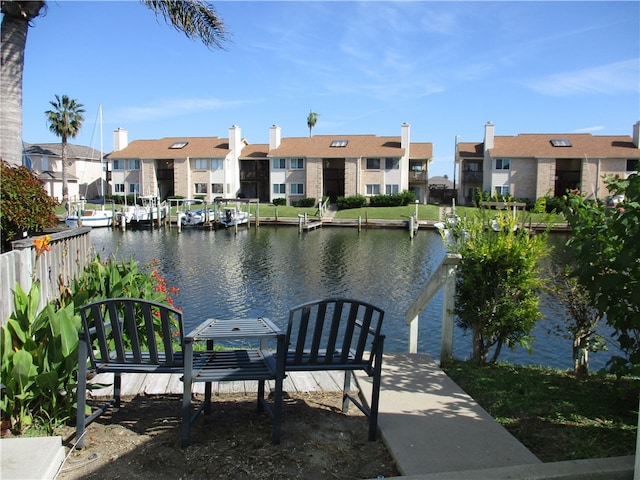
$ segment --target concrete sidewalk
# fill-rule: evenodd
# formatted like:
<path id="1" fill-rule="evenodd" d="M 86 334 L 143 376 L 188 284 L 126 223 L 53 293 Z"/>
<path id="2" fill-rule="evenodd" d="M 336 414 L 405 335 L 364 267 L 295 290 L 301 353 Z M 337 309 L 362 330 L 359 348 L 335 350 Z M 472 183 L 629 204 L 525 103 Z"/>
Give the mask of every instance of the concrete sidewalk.
<path id="1" fill-rule="evenodd" d="M 477 480 L 536 479 L 611 479 L 632 480 L 635 456 L 554 463 L 543 463 L 506 430 L 443 372 L 430 356 L 418 354 L 390 354 L 384 356 L 379 415 L 379 431 L 401 474 L 408 480 L 438 480 L 471 479 Z M 371 385 L 367 376 L 358 375 L 358 382 L 369 391 Z"/>

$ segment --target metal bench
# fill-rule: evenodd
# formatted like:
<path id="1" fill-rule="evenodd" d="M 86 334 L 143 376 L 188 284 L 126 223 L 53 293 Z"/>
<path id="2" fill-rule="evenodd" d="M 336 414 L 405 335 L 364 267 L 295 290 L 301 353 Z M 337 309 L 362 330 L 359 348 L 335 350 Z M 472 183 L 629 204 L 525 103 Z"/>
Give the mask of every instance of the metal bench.
<path id="1" fill-rule="evenodd" d="M 85 428 L 109 407 L 120 408 L 121 377 L 122 373 L 183 373 L 183 354 L 184 338 L 182 312 L 165 304 L 137 298 L 110 298 L 90 303 L 80 308 L 82 325 L 79 335 L 79 348 L 76 432 L 76 448 L 82 448 L 84 444 Z M 89 368 L 92 374 L 107 373 L 114 373 L 113 398 L 92 412 L 87 412 L 86 396 Z"/>
<path id="2" fill-rule="evenodd" d="M 299 305 L 290 310 L 285 340 L 287 351 L 285 362 L 285 372 L 342 370 L 345 374 L 343 393 L 343 412 L 347 412 L 349 401 L 353 402 L 369 419 L 369 440 L 375 440 L 377 433 L 377 423 L 384 337 L 381 333 L 384 310 L 363 301 L 345 298 L 328 298 Z M 368 407 L 362 392 L 359 388 L 358 399 L 350 393 L 351 376 L 355 370 L 362 370 L 373 379 L 371 403 Z"/>

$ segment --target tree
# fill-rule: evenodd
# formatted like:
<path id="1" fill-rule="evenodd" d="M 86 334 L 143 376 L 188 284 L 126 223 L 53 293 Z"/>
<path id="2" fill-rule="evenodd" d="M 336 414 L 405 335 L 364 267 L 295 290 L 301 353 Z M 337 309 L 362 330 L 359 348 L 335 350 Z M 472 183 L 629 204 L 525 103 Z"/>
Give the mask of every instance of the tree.
<path id="1" fill-rule="evenodd" d="M 556 333 L 572 341 L 572 354 L 575 376 L 586 376 L 589 371 L 588 366 L 589 352 L 594 352 L 605 349 L 604 338 L 595 331 L 602 317 L 599 311 L 593 306 L 587 290 L 584 286 L 580 284 L 572 273 L 570 264 L 563 268 L 558 265 L 554 265 L 550 273 L 550 285 L 545 288 L 557 302 L 557 311 L 563 318 L 563 325 L 557 325 Z"/>
<path id="2" fill-rule="evenodd" d="M 568 193 L 565 214 L 573 232 L 567 244 L 574 252 L 574 265 L 576 278 L 588 291 L 594 305 L 612 328 L 620 346 L 627 358 L 615 357 L 609 367 L 617 374 L 640 374 L 640 240 L 640 174 L 636 171 L 626 179 L 611 177 L 606 180 L 607 188 L 612 195 L 624 195 L 624 201 L 610 209 L 599 203 L 585 201 L 578 193 Z"/>
<path id="3" fill-rule="evenodd" d="M 65 95 L 61 97 L 55 95 L 56 101 L 51 101 L 50 103 L 54 109 L 45 111 L 49 125 L 49 130 L 61 139 L 62 184 L 63 203 L 69 212 L 69 205 L 67 169 L 68 156 L 67 151 L 68 139 L 76 137 L 80 130 L 84 119 L 83 113 L 85 112 L 83 105 Z"/>
<path id="4" fill-rule="evenodd" d="M 56 225 L 58 220 L 54 212 L 57 202 L 54 198 L 48 195 L 44 188 L 42 181 L 32 172 L 25 167 L 13 167 L 3 160 L 1 164 L 0 177 L 2 181 L 2 187 L 0 191 L 0 228 L 2 240 L 2 252 L 11 250 L 10 241 L 23 238 L 24 232 L 30 233 L 39 232 Z"/>
<path id="5" fill-rule="evenodd" d="M 16 1 L 2 0 L 0 4 L 2 15 L 0 46 L 1 54 L 0 87 L 0 157 L 14 165 L 21 165 L 22 139 L 22 95 L 24 56 L 28 29 L 34 19 L 41 15 L 46 9 L 46 1 Z M 184 32 L 188 38 L 202 41 L 208 48 L 222 48 L 227 38 L 227 33 L 213 6 L 203 0 L 141 0 L 146 6 L 162 17 L 179 31 Z"/>
<path id="6" fill-rule="evenodd" d="M 315 126 L 317 122 L 318 114 L 312 111 L 311 110 L 307 118 L 307 125 L 309 129 L 310 134 L 310 138 L 312 135 L 312 130 Z"/>
<path id="7" fill-rule="evenodd" d="M 538 293 L 541 289 L 540 270 L 539 263 L 546 253 L 547 247 L 546 234 L 533 235 L 525 229 L 516 229 L 516 219 L 508 213 L 499 212 L 497 221 L 502 228 L 496 232 L 488 228 L 486 211 L 481 210 L 448 226 L 449 232 L 441 231 L 447 249 L 451 252 L 461 254 L 462 258 L 456 276 L 455 312 L 458 327 L 472 332 L 472 361 L 477 364 L 493 363 L 497 360 L 504 344 L 513 349 L 518 344 L 530 350 L 530 333 L 540 317 Z"/>

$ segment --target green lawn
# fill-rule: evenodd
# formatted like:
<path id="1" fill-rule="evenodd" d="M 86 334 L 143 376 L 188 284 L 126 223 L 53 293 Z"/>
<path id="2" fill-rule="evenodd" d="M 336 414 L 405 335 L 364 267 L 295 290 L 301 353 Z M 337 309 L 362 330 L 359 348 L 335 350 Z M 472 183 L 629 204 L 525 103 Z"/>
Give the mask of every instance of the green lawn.
<path id="1" fill-rule="evenodd" d="M 503 363 L 480 367 L 467 362 L 454 361 L 444 367 L 445 372 L 499 422 L 544 462 L 635 455 L 640 380 L 627 378 L 618 379 L 613 376 L 593 375 L 580 379 L 575 377 L 569 372 L 540 367 L 519 366 Z"/>

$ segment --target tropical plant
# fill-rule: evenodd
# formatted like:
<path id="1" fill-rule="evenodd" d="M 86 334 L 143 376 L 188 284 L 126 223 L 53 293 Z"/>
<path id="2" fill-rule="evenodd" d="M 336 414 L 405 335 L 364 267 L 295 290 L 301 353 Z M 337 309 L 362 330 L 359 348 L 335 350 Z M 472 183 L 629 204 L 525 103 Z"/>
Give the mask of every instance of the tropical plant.
<path id="1" fill-rule="evenodd" d="M 81 129 L 84 118 L 83 114 L 85 111 L 83 105 L 65 95 L 61 96 L 55 95 L 55 102 L 51 100 L 50 104 L 54 109 L 45 111 L 49 125 L 49 130 L 61 139 L 62 188 L 63 202 L 67 211 L 69 211 L 68 178 L 67 172 L 68 158 L 68 139 L 76 137 Z"/>
<path id="2" fill-rule="evenodd" d="M 32 424 L 36 418 L 46 418 L 45 424 L 54 427 L 70 417 L 73 405 L 73 395 L 69 394 L 75 390 L 79 318 L 74 313 L 73 303 L 61 308 L 54 308 L 54 304 L 50 302 L 41 312 L 39 308 L 40 290 L 40 280 L 35 280 L 27 294 L 17 283 L 14 292 L 14 311 L 0 331 L 2 350 L 1 380 L 4 386 L 4 391 L 0 404 L 2 411 L 2 419 L 10 421 L 14 432 L 21 432 Z M 50 237 L 46 236 L 34 240 L 36 251 L 36 261 L 42 254 L 51 249 L 48 245 Z"/>
<path id="3" fill-rule="evenodd" d="M 316 113 L 312 111 L 311 110 L 307 118 L 307 125 L 309 129 L 310 134 L 310 138 L 312 135 L 312 130 L 315 126 L 317 122 L 318 116 L 319 114 Z"/>
<path id="4" fill-rule="evenodd" d="M 455 312 L 457 325 L 464 330 L 470 330 L 472 335 L 472 361 L 477 364 L 496 362 L 504 345 L 513 348 L 518 345 L 530 350 L 531 332 L 540 316 L 538 293 L 541 289 L 539 262 L 547 251 L 546 234 L 533 235 L 525 229 L 517 229 L 517 219 L 508 213 L 498 211 L 497 223 L 500 227 L 498 232 L 488 228 L 488 211 L 480 210 L 448 226 L 449 233 L 442 232 L 446 247 L 450 252 L 461 254 L 462 258 L 456 276 Z"/>
<path id="5" fill-rule="evenodd" d="M 640 174 L 636 171 L 625 179 L 610 177 L 604 180 L 611 195 L 624 195 L 624 201 L 611 208 L 595 202 L 588 202 L 577 193 L 569 193 L 566 198 L 568 204 L 564 212 L 573 232 L 567 243 L 574 253 L 574 269 L 577 279 L 588 291 L 592 302 L 611 327 L 626 358 L 614 357 L 610 364 L 611 370 L 617 374 L 631 373 L 637 376 L 640 372 L 640 241 Z"/>
<path id="6" fill-rule="evenodd" d="M 22 119 L 22 94 L 24 59 L 28 29 L 34 19 L 42 15 L 46 8 L 46 1 L 17 0 L 2 0 L 0 4 L 2 16 L 0 43 L 1 58 L 0 81 L 0 145 L 0 157 L 13 165 L 21 165 Z M 202 0 L 142 0 L 143 4 L 162 17 L 179 31 L 183 31 L 188 38 L 202 41 L 208 48 L 222 48 L 227 35 L 224 25 L 211 4 Z"/>
<path id="7" fill-rule="evenodd" d="M 44 188 L 41 180 L 32 172 L 25 167 L 11 167 L 6 161 L 0 161 L 0 177 L 3 185 L 0 191 L 0 229 L 2 240 L 2 253 L 11 249 L 10 242 L 23 237 L 25 232 L 29 234 L 42 231 L 46 228 L 54 227 L 58 221 L 55 215 L 55 209 L 58 204 L 56 200 L 48 195 Z"/>

